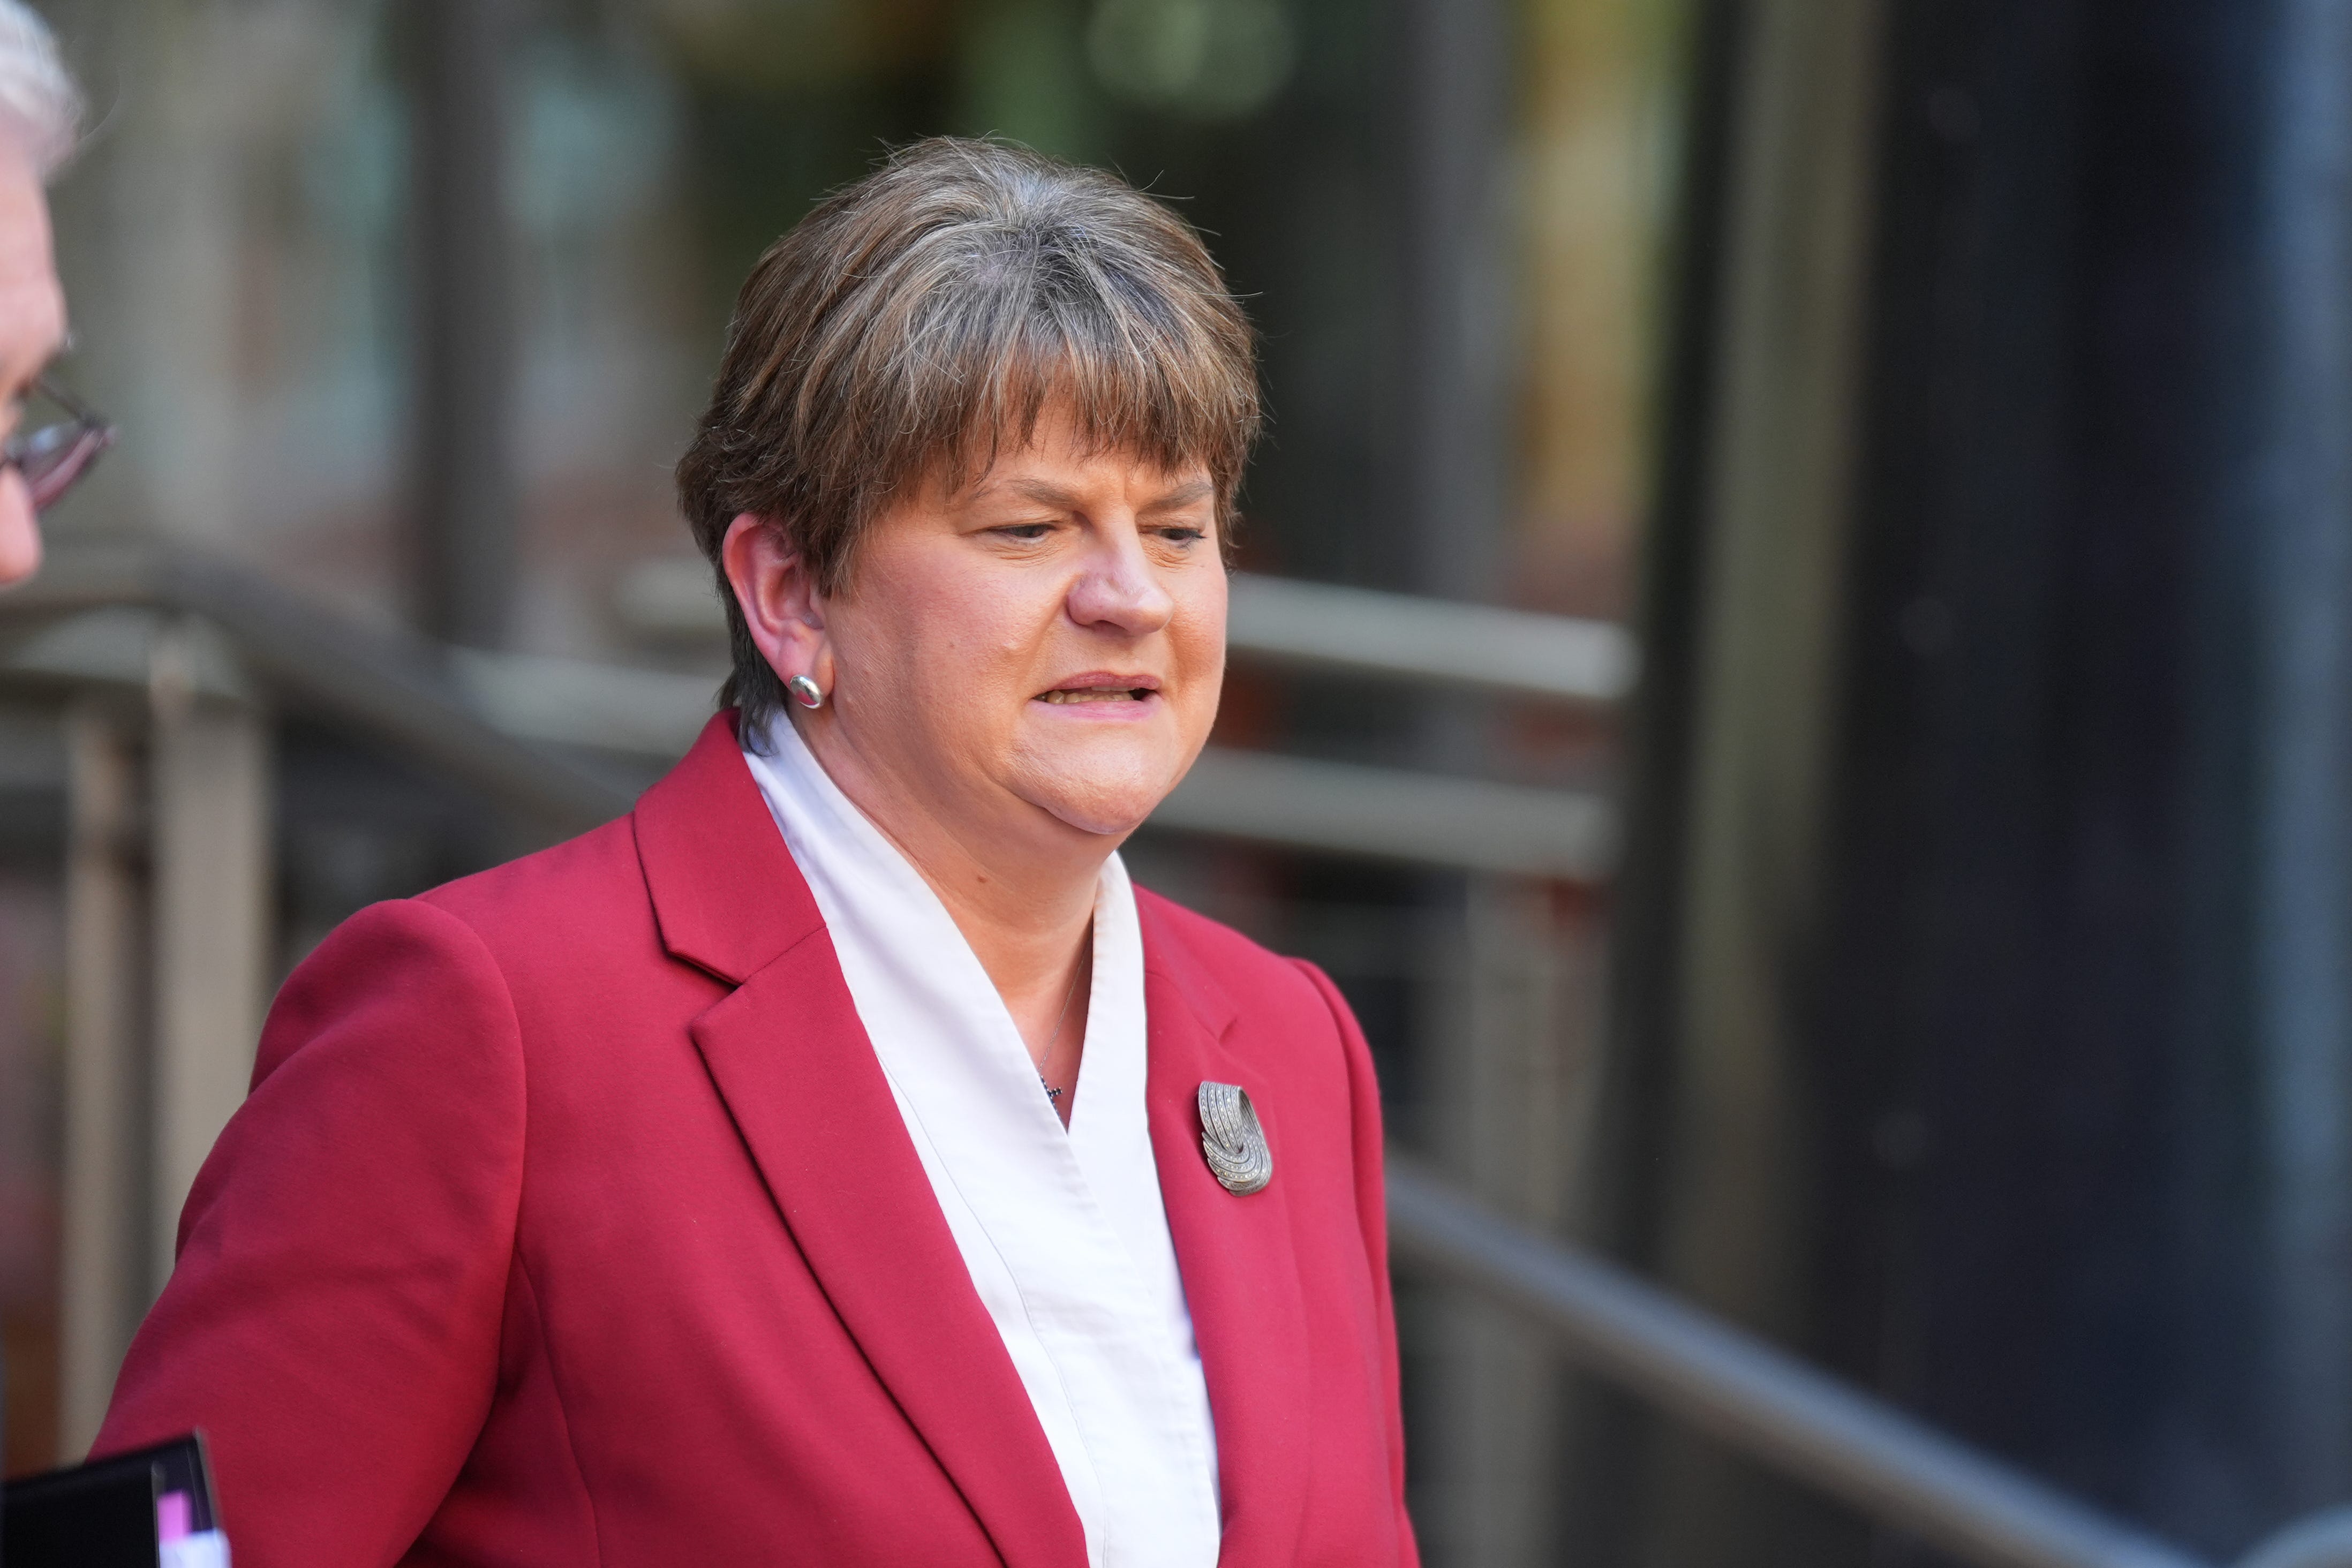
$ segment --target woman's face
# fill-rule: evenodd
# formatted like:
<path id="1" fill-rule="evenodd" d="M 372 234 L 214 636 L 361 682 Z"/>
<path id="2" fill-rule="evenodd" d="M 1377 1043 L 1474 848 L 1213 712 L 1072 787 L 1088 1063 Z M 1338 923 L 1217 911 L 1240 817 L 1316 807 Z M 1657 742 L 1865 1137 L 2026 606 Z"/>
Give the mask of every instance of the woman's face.
<path id="1" fill-rule="evenodd" d="M 1206 740 L 1216 712 L 1223 675 L 1227 586 L 1217 534 L 1213 488 L 1206 469 L 1166 472 L 1123 451 L 1087 451 L 1066 414 L 1049 406 L 1027 448 L 1004 454 L 981 479 L 958 493 L 936 486 L 886 510 L 859 542 L 843 594 L 806 600 L 804 624 L 765 650 L 782 676 L 811 673 L 828 695 L 823 709 L 793 714 L 822 759 L 861 805 L 887 817 L 910 805 L 955 833 L 1123 836 L 1139 824 L 1182 776 Z M 877 791 L 902 799 L 890 805 L 868 797 Z"/>

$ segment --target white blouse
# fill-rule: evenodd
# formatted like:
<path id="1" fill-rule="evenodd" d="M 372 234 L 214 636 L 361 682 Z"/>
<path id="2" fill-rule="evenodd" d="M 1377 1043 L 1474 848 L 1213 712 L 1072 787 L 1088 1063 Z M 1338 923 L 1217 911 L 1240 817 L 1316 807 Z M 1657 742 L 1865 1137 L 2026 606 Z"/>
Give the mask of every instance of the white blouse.
<path id="1" fill-rule="evenodd" d="M 825 921 L 850 992 L 956 1244 L 1034 1409 L 1084 1529 L 1091 1568 L 1213 1568 L 1221 1537 L 1214 1436 L 1205 1384 L 1162 1201 L 1145 1115 L 1146 1026 L 1142 950 L 1132 888 L 1116 854 L 1102 869 L 1093 924 L 1094 963 L 1086 1038 L 1069 1127 L 1062 1127 L 1007 1007 L 939 899 L 908 861 L 834 784 L 782 713 L 770 727 L 770 755 L 745 758 Z"/>

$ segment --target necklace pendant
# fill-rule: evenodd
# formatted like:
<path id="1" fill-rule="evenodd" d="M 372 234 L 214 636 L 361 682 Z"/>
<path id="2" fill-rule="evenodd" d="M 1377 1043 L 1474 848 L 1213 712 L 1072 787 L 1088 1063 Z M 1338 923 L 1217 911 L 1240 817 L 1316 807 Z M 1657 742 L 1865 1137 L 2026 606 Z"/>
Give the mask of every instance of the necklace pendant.
<path id="1" fill-rule="evenodd" d="M 1273 1162 L 1270 1149 L 1247 1092 L 1235 1085 L 1204 1081 L 1199 1086 L 1198 1100 L 1203 1157 L 1213 1175 L 1226 1189 L 1240 1196 L 1261 1192 L 1272 1180 Z"/>

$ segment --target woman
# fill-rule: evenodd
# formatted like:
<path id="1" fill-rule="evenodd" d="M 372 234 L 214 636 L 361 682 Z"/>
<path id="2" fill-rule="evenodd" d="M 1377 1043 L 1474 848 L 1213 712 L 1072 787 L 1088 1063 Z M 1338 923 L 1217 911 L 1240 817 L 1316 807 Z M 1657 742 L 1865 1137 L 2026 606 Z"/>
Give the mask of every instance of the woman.
<path id="1" fill-rule="evenodd" d="M 711 407 L 679 472 L 685 510 L 725 590 L 736 658 L 723 711 L 628 818 L 529 859 L 353 918 L 287 983 L 263 1036 L 253 1091 L 194 1185 L 176 1271 L 130 1355 L 100 1448 L 205 1429 L 240 1568 L 331 1563 L 1251 1565 L 1408 1563 L 1375 1090 L 1364 1042 L 1327 979 L 1129 885 L 1115 851 L 1191 765 L 1212 725 L 1222 676 L 1226 532 L 1257 409 L 1248 329 L 1192 231 L 1123 184 L 1000 145 L 922 143 L 821 206 L 764 257 L 743 289 Z"/>

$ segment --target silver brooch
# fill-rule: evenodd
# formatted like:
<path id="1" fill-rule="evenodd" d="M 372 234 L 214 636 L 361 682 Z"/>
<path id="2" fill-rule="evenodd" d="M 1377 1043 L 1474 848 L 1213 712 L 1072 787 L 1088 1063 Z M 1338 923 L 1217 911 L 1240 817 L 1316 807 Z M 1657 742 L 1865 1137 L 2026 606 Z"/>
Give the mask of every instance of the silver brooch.
<path id="1" fill-rule="evenodd" d="M 1217 1180 L 1230 1191 L 1242 1196 L 1258 1193 L 1270 1184 L 1273 1168 L 1272 1154 L 1247 1093 L 1237 1085 L 1203 1081 L 1198 1089 L 1198 1105 L 1202 1131 L 1202 1144 L 1205 1161 Z"/>

